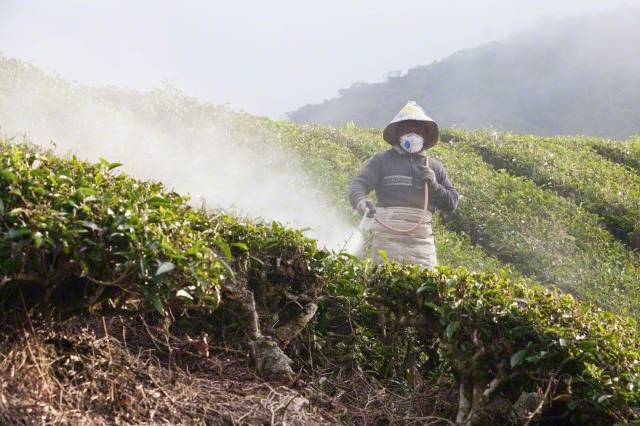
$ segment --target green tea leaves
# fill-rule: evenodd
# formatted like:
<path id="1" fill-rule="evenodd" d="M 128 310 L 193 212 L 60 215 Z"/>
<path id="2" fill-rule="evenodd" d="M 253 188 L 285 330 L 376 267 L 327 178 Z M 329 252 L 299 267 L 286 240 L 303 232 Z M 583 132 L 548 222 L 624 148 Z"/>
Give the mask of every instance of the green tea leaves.
<path id="1" fill-rule="evenodd" d="M 173 263 L 169 262 L 162 262 L 158 267 L 154 275 L 156 278 L 162 275 L 170 272 L 174 270 L 175 269 L 175 265 Z"/>
<path id="2" fill-rule="evenodd" d="M 452 339 L 452 338 L 461 325 L 461 323 L 457 321 L 455 321 L 447 325 L 445 334 L 447 338 L 448 339 Z"/>
<path id="3" fill-rule="evenodd" d="M 12 171 L 5 169 L 0 169 L 0 175 L 4 180 L 10 184 L 16 184 L 18 180 L 16 176 Z"/>
<path id="4" fill-rule="evenodd" d="M 527 354 L 527 349 L 523 349 L 516 352 L 511 356 L 510 361 L 510 365 L 512 369 L 518 366 L 524 361 Z"/>

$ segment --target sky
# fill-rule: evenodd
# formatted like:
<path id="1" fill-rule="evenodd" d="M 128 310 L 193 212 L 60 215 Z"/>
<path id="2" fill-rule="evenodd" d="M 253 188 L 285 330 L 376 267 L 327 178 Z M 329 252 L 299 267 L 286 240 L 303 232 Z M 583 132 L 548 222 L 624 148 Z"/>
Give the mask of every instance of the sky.
<path id="1" fill-rule="evenodd" d="M 445 1 L 413 0 L 398 2 L 374 0 L 306 0 L 162 1 L 0 0 L 0 54 L 25 60 L 69 80 L 92 85 L 113 85 L 131 88 L 146 89 L 168 84 L 199 99 L 255 114 L 279 118 L 307 103 L 318 103 L 338 95 L 338 90 L 354 83 L 383 81 L 389 71 L 403 71 L 441 59 L 459 50 L 474 47 L 526 28 L 540 21 L 574 15 L 589 14 L 620 7 L 640 4 L 640 0 L 452 0 Z"/>

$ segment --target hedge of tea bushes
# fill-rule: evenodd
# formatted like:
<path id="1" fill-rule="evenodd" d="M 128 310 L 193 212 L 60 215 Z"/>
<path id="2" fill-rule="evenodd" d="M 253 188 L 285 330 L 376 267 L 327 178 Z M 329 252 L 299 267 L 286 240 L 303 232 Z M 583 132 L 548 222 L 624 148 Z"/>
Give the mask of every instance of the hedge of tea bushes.
<path id="1" fill-rule="evenodd" d="M 589 139 L 586 143 L 597 153 L 615 163 L 623 165 L 640 174 L 640 136 L 636 136 L 626 141 L 614 141 L 598 139 Z"/>
<path id="2" fill-rule="evenodd" d="M 640 256 L 613 237 L 600 223 L 599 217 L 549 190 L 539 186 L 527 178 L 517 177 L 487 165 L 471 146 L 461 143 L 440 147 L 439 154 L 449 167 L 452 177 L 465 197 L 461 202 L 457 214 L 451 216 L 449 224 L 454 228 L 464 230 L 489 253 L 512 264 L 520 271 L 544 283 L 555 283 L 567 291 L 617 311 L 637 315 L 639 303 L 638 285 L 640 278 Z"/>
<path id="3" fill-rule="evenodd" d="M 16 145 L 0 140 L 0 235 L 0 265 L 3 277 L 0 290 L 5 308 L 21 307 L 15 303 L 21 289 L 31 296 L 26 307 L 37 306 L 38 310 L 63 313 L 91 306 L 110 298 L 117 306 L 130 299 L 143 298 L 151 302 L 156 309 L 163 312 L 165 303 L 175 298 L 196 299 L 215 305 L 221 281 L 229 278 L 229 267 L 215 248 L 216 236 L 208 218 L 187 207 L 185 198 L 175 193 L 166 192 L 160 183 L 139 181 L 115 172 L 119 165 L 105 160 L 92 165 L 74 158 L 62 159 L 28 145 Z"/>
<path id="4" fill-rule="evenodd" d="M 614 236 L 618 237 L 634 248 L 640 249 L 640 177 L 637 173 L 624 165 L 634 163 L 633 149 L 638 149 L 635 142 L 601 141 L 597 143 L 588 138 L 569 137 L 557 138 L 546 138 L 531 136 L 517 136 L 508 134 L 492 137 L 486 133 L 477 133 L 478 139 L 472 143 L 482 150 L 487 160 L 498 168 L 503 168 L 515 174 L 529 177 L 539 185 L 571 198 L 579 205 L 603 218 Z M 619 153 L 618 158 L 622 164 L 610 161 L 601 154 Z"/>
<path id="5" fill-rule="evenodd" d="M 416 373 L 428 379 L 440 360 L 448 367 L 472 404 L 465 418 L 469 424 L 482 424 L 489 412 L 496 409 L 490 402 L 503 398 L 512 406 L 523 392 L 545 394 L 544 412 L 566 420 L 571 424 L 610 424 L 616 421 L 629 421 L 638 415 L 640 368 L 637 323 L 577 301 L 568 295 L 520 280 L 514 280 L 504 273 L 496 274 L 470 273 L 463 269 L 440 268 L 435 274 L 419 267 L 392 263 L 376 265 L 339 258 L 331 264 L 325 292 L 327 299 L 321 306 L 314 330 L 316 334 L 316 369 L 328 362 L 340 362 L 371 373 L 381 380 L 414 382 Z M 486 392 L 486 400 L 477 396 Z"/>

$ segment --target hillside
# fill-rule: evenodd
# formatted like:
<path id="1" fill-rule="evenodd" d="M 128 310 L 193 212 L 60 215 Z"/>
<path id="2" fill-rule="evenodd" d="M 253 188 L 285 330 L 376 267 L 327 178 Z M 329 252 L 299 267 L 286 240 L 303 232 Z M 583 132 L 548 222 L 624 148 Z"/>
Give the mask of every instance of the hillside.
<path id="1" fill-rule="evenodd" d="M 638 195 L 640 191 L 640 177 L 635 169 L 617 162 L 614 155 L 603 157 L 602 152 L 621 154 L 638 148 L 639 141 L 635 139 L 624 143 L 580 137 L 550 138 L 504 134 L 445 130 L 442 135 L 444 142 L 429 152 L 447 166 L 452 180 L 463 196 L 456 213 L 439 218 L 440 224 L 435 230 L 438 249 L 444 264 L 487 270 L 507 266 L 516 272 L 542 283 L 558 285 L 566 291 L 607 308 L 637 316 L 639 311 L 640 255 L 638 251 Z M 314 171 L 322 184 L 334 187 L 336 202 L 346 206 L 344 191 L 348 181 L 372 154 L 388 147 L 376 130 L 362 130 L 354 126 L 328 128 L 281 123 L 274 125 L 287 134 L 292 148 L 311 153 L 304 161 L 308 169 Z M 489 146 L 509 160 L 501 163 L 492 160 L 486 153 Z M 542 170 L 540 176 L 520 167 L 518 159 Z M 520 157 L 514 156 L 513 147 L 519 147 Z M 594 167 L 601 171 L 596 176 L 592 172 Z M 633 162 L 631 153 L 623 156 Z"/>
<path id="2" fill-rule="evenodd" d="M 31 145 L 22 135 L 0 141 L 0 340 L 0 377 L 0 421 L 72 422 L 86 414 L 98 424 L 139 423 L 148 419 L 170 422 L 328 423 L 415 422 L 482 424 L 491 416 L 497 423 L 530 421 L 604 424 L 632 421 L 640 416 L 640 359 L 637 323 L 640 307 L 640 255 L 638 251 L 640 139 L 621 142 L 587 137 L 550 137 L 444 129 L 441 143 L 429 153 L 442 160 L 463 196 L 457 213 L 436 216 L 436 242 L 442 268 L 435 274 L 410 265 L 375 265 L 346 254 L 319 249 L 316 242 L 280 224 L 234 217 L 224 212 L 201 209 L 156 181 L 136 179 L 121 171 L 128 166 L 106 159 L 87 162 Z M 337 211 L 355 223 L 345 195 L 347 183 L 371 155 L 387 147 L 378 130 L 347 126 L 333 128 L 259 119 L 202 103 L 170 91 L 139 92 L 79 87 L 49 76 L 19 61 L 0 60 L 0 125 L 6 117 L 11 131 L 38 115 L 38 130 L 55 129 L 97 149 L 101 146 L 77 130 L 94 129 L 69 120 L 70 112 L 95 117 L 98 110 L 116 129 L 122 114 L 137 132 L 128 133 L 132 161 L 148 126 L 158 149 L 179 129 L 195 139 L 175 137 L 175 152 L 196 151 L 202 162 L 227 151 L 200 150 L 198 129 L 223 124 L 223 138 L 207 133 L 211 147 L 229 142 L 259 159 L 274 151 L 285 152 L 299 165 L 300 179 Z M 162 162 L 163 174 L 187 172 Z M 29 106 L 15 95 L 28 93 Z M 218 187 L 233 185 L 220 177 Z"/>
<path id="3" fill-rule="evenodd" d="M 147 421 L 224 423 L 228 422 L 290 421 L 294 424 L 385 421 L 407 423 L 418 420 L 442 423 L 455 416 L 457 424 L 483 424 L 490 419 L 514 423 L 560 417 L 572 424 L 630 421 L 638 417 L 640 379 L 637 324 L 527 281 L 510 278 L 507 270 L 493 275 L 443 267 L 434 273 L 416 266 L 388 263 L 381 265 L 318 249 L 315 242 L 280 226 L 250 223 L 188 207 L 185 199 L 156 183 L 137 181 L 115 171 L 119 165 L 103 161 L 92 165 L 73 158 L 62 159 L 31 146 L 0 141 L 1 232 L 0 261 L 2 268 L 0 373 L 5 377 L 0 392 L 0 420 L 11 423 L 88 421 L 108 424 Z M 276 382 L 260 382 L 246 370 L 247 351 L 259 374 Z M 252 401 L 263 399 L 269 388 L 268 405 L 251 409 Z M 457 405 L 452 404 L 454 388 L 461 392 Z"/>
<path id="4" fill-rule="evenodd" d="M 405 75 L 390 77 L 385 82 L 371 84 L 357 83 L 339 91 L 339 97 L 314 105 L 307 105 L 288 114 L 294 122 L 339 125 L 352 121 L 360 126 L 382 128 L 409 99 L 413 99 L 425 107 L 428 113 L 445 128 L 453 126 L 467 129 L 494 128 L 498 130 L 543 135 L 582 134 L 622 139 L 640 133 L 638 106 L 640 102 L 640 60 L 636 52 L 640 39 L 640 30 L 636 24 L 640 18 L 640 10 L 634 9 L 540 23 L 528 30 L 486 45 L 456 53 L 440 61 L 410 69 Z"/>

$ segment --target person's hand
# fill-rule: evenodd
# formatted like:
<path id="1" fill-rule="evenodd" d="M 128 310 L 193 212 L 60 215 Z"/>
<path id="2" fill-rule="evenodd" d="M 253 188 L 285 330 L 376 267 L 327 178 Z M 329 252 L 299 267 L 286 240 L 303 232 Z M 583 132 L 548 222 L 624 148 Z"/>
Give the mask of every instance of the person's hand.
<path id="1" fill-rule="evenodd" d="M 437 181 L 435 173 L 432 168 L 429 167 L 425 164 L 420 164 L 422 165 L 418 166 L 418 170 L 424 182 L 428 183 L 429 185 L 433 185 L 437 183 Z"/>
<path id="2" fill-rule="evenodd" d="M 363 216 L 366 212 L 369 218 L 375 217 L 374 216 L 376 212 L 376 208 L 372 201 L 367 199 L 362 199 L 358 204 L 356 209 L 359 215 Z"/>

